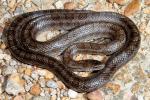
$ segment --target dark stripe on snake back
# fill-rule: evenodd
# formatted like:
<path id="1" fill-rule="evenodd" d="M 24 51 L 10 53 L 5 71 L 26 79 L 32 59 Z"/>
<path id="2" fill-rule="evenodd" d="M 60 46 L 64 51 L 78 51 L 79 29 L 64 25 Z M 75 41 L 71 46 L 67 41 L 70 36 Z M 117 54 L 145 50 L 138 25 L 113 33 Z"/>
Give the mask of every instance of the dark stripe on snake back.
<path id="1" fill-rule="evenodd" d="M 13 57 L 22 62 L 27 64 L 36 65 L 42 65 L 39 67 L 47 69 L 51 71 L 69 88 L 74 90 L 78 92 L 90 92 L 95 90 L 101 87 L 110 80 L 114 73 L 125 64 L 134 57 L 137 52 L 139 48 L 140 42 L 140 36 L 139 31 L 134 23 L 128 18 L 120 14 L 112 12 L 97 12 L 81 10 L 46 10 L 42 11 L 39 11 L 27 13 L 17 16 L 12 22 L 9 26 L 5 27 L 4 32 L 7 36 L 7 43 L 10 51 Z M 73 73 L 72 64 L 73 63 L 77 64 L 76 67 L 80 64 L 74 61 L 71 56 L 78 52 L 85 53 L 98 54 L 102 53 L 110 56 L 105 65 L 103 69 L 99 70 L 98 72 L 91 76 L 87 77 L 82 77 L 77 75 Z M 35 40 L 35 35 L 40 31 L 48 29 L 49 28 L 56 28 L 68 30 L 67 33 L 55 38 L 45 42 L 40 42 Z M 85 42 L 86 39 L 93 39 L 93 38 L 97 39 L 103 37 L 108 37 L 113 39 L 108 44 L 102 43 L 97 43 Z M 64 57 L 62 61 L 58 60 L 50 55 L 60 54 Z M 82 65 L 85 64 L 86 66 L 86 61 L 84 61 Z M 89 63 L 95 64 L 94 63 L 89 61 Z"/>

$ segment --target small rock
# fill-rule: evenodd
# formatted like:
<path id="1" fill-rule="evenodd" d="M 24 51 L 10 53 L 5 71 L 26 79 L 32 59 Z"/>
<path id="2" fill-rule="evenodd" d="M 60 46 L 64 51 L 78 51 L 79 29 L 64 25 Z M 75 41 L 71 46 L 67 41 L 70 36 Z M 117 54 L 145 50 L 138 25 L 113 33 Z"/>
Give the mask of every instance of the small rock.
<path id="1" fill-rule="evenodd" d="M 76 98 L 78 94 L 78 93 L 70 89 L 68 91 L 68 96 L 71 98 Z"/>
<path id="2" fill-rule="evenodd" d="M 50 80 L 47 82 L 47 86 L 51 88 L 55 88 L 53 89 L 58 88 L 58 86 L 56 82 L 52 80 Z"/>
<path id="3" fill-rule="evenodd" d="M 148 8 L 144 8 L 143 11 L 145 14 L 150 14 L 150 7 L 146 7 Z"/>
<path id="4" fill-rule="evenodd" d="M 20 79 L 20 75 L 18 73 L 14 73 L 16 74 L 12 74 L 11 77 L 10 75 L 7 81 L 5 90 L 8 94 L 17 95 L 19 93 L 25 92 L 24 87 L 24 81 L 21 77 Z"/>
<path id="5" fill-rule="evenodd" d="M 7 61 L 10 61 L 11 60 L 11 56 L 9 55 L 5 55 L 5 58 L 3 58 Z"/>
<path id="6" fill-rule="evenodd" d="M 1 44 L 0 45 L 0 49 L 5 49 L 6 47 L 7 46 L 3 43 Z"/>
<path id="7" fill-rule="evenodd" d="M 46 70 L 37 70 L 38 75 L 43 76 L 47 75 L 46 74 Z"/>
<path id="8" fill-rule="evenodd" d="M 57 9 L 59 9 L 63 8 L 63 2 L 59 0 L 56 2 L 55 1 L 55 5 Z"/>
<path id="9" fill-rule="evenodd" d="M 32 69 L 31 68 L 27 68 L 26 70 L 25 68 L 25 74 L 30 76 L 32 72 Z"/>
<path id="10" fill-rule="evenodd" d="M 69 97 L 62 97 L 61 100 L 70 100 Z"/>
<path id="11" fill-rule="evenodd" d="M 28 94 L 25 94 L 25 98 L 27 99 L 24 100 L 32 100 L 33 95 L 29 94 L 31 93 L 26 93 Z"/>
<path id="12" fill-rule="evenodd" d="M 100 11 L 101 9 L 101 3 L 99 2 L 97 2 L 94 4 L 93 11 Z"/>
<path id="13" fill-rule="evenodd" d="M 65 85 L 60 81 L 57 81 L 57 82 L 59 89 L 65 89 Z"/>
<path id="14" fill-rule="evenodd" d="M 15 11 L 14 10 L 14 15 L 18 15 L 22 13 L 23 13 L 23 9 L 21 7 L 17 7 Z"/>
<path id="15" fill-rule="evenodd" d="M 50 93 L 51 91 L 50 95 L 52 95 L 52 96 L 57 94 L 57 93 L 56 89 L 50 89 Z"/>
<path id="16" fill-rule="evenodd" d="M 37 72 L 38 71 L 33 71 L 31 75 L 31 76 L 34 80 L 38 80 L 39 76 Z"/>
<path id="17" fill-rule="evenodd" d="M 6 66 L 8 67 L 4 66 L 2 70 L 2 74 L 5 75 L 7 75 L 12 74 L 17 72 L 16 68 L 13 66 Z"/>
<path id="18" fill-rule="evenodd" d="M 116 3 L 120 5 L 123 5 L 127 3 L 127 0 L 108 0 L 108 2 L 112 3 Z"/>
<path id="19" fill-rule="evenodd" d="M 51 100 L 49 96 L 36 96 L 38 97 L 33 97 L 32 100 Z"/>
<path id="20" fill-rule="evenodd" d="M 141 85 L 139 83 L 135 83 L 135 85 L 134 83 L 132 87 L 131 90 L 132 88 L 131 92 L 133 93 L 137 93 L 140 89 Z"/>
<path id="21" fill-rule="evenodd" d="M 10 66 L 14 66 L 18 64 L 17 63 L 15 60 L 13 60 L 10 62 Z"/>
<path id="22" fill-rule="evenodd" d="M 20 73 L 25 73 L 23 72 L 27 69 L 26 68 L 25 66 L 19 66 L 17 71 Z"/>
<path id="23" fill-rule="evenodd" d="M 150 0 L 144 0 L 145 5 L 150 5 Z"/>
<path id="24" fill-rule="evenodd" d="M 76 3 L 72 2 L 66 2 L 64 5 L 64 9 L 73 9 L 77 8 L 77 7 Z"/>
<path id="25" fill-rule="evenodd" d="M 27 84 L 25 84 L 25 90 L 28 92 L 31 88 L 33 85 L 31 82 Z"/>
<path id="26" fill-rule="evenodd" d="M 16 0 L 8 0 L 8 7 L 13 8 L 14 8 L 15 4 L 16 4 Z"/>
<path id="27" fill-rule="evenodd" d="M 45 95 L 43 88 L 40 94 L 40 96 L 45 96 Z"/>
<path id="28" fill-rule="evenodd" d="M 109 83 L 107 83 L 106 86 L 106 88 L 108 88 L 112 90 L 114 92 L 112 93 L 116 93 L 115 94 L 119 92 L 121 88 L 119 84 Z"/>
<path id="29" fill-rule="evenodd" d="M 56 100 L 57 96 L 56 95 L 52 95 L 50 100 Z"/>
<path id="30" fill-rule="evenodd" d="M 36 84 L 32 86 L 30 90 L 30 93 L 33 95 L 37 96 L 41 93 L 41 89 L 39 84 Z"/>
<path id="31" fill-rule="evenodd" d="M 127 17 L 128 16 L 135 14 L 138 10 L 139 12 L 141 4 L 140 0 L 132 0 L 132 2 L 128 4 L 128 5 L 125 9 L 124 13 Z"/>
<path id="32" fill-rule="evenodd" d="M 23 77 L 26 81 L 33 81 L 33 80 L 30 76 L 26 75 L 23 76 Z M 28 83 L 29 82 L 27 82 L 27 83 Z"/>
<path id="33" fill-rule="evenodd" d="M 87 98 L 90 100 L 104 100 L 104 98 L 102 92 L 103 91 L 97 90 L 92 92 L 91 92 L 87 94 Z"/>
<path id="34" fill-rule="evenodd" d="M 86 0 L 77 0 L 79 1 L 78 4 L 78 8 L 82 9 L 88 4 L 84 1 Z"/>
<path id="35" fill-rule="evenodd" d="M 21 95 L 23 96 L 19 95 L 17 96 L 16 96 L 12 99 L 15 100 L 25 100 L 25 96 Z"/>
<path id="36" fill-rule="evenodd" d="M 39 83 L 41 87 L 45 87 L 46 85 L 45 79 L 44 78 L 40 78 Z"/>
<path id="37" fill-rule="evenodd" d="M 54 78 L 54 74 L 52 72 L 46 71 L 46 73 L 45 78 L 49 80 L 53 78 Z"/>

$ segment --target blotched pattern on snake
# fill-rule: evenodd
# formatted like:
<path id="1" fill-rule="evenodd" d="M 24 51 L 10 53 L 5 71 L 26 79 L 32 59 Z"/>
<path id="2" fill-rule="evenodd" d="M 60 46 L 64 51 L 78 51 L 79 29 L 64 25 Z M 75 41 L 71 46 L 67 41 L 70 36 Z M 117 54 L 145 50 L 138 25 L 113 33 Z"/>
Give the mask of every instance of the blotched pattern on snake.
<path id="1" fill-rule="evenodd" d="M 22 62 L 27 64 L 36 65 L 40 65 L 41 68 L 47 69 L 51 71 L 69 88 L 74 90 L 78 92 L 90 92 L 95 90 L 102 86 L 108 82 L 109 82 L 114 73 L 122 66 L 134 57 L 137 52 L 139 48 L 140 42 L 140 36 L 139 31 L 134 23 L 128 18 L 123 15 L 117 13 L 111 12 L 98 12 L 82 10 L 64 10 L 58 9 L 60 10 L 47 10 L 31 12 L 22 14 L 16 17 L 10 24 L 11 25 L 6 26 L 3 33 L 7 35 L 7 44 L 10 51 L 13 57 Z M 36 35 L 41 32 L 48 29 L 52 29 L 67 30 L 67 33 L 62 34 L 55 37 L 45 42 L 41 42 L 36 40 Z M 73 59 L 74 54 L 75 55 L 79 53 L 83 54 L 100 55 L 105 55 L 109 57 L 105 64 L 99 61 L 91 59 L 81 60 L 77 61 Z M 93 71 L 96 70 L 96 72 L 90 76 L 86 77 L 82 77 L 77 75 L 72 72 L 77 71 Z M 55 55 L 59 55 L 63 58 L 60 61 L 52 56 Z M 99 68 L 103 66 L 102 70 Z"/>

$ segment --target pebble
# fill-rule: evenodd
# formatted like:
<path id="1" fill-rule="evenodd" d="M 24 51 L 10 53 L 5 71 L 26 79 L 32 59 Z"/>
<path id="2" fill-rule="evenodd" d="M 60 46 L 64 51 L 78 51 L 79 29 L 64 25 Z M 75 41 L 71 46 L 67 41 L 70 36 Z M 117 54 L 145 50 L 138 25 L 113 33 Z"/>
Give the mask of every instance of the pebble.
<path id="1" fill-rule="evenodd" d="M 53 88 L 55 88 L 53 89 L 58 88 L 58 86 L 56 82 L 52 80 L 50 80 L 46 83 L 47 87 Z"/>
<path id="2" fill-rule="evenodd" d="M 57 93 L 56 89 L 50 89 L 50 93 L 51 91 L 50 95 L 52 96 L 57 94 Z"/>
<path id="3" fill-rule="evenodd" d="M 26 93 L 25 96 L 25 100 L 32 100 L 33 95 L 29 94 L 31 93 Z"/>
<path id="4" fill-rule="evenodd" d="M 73 9 L 77 8 L 77 4 L 73 2 L 66 2 L 64 5 L 64 9 Z"/>
<path id="5" fill-rule="evenodd" d="M 47 75 L 46 74 L 46 70 L 36 70 L 38 74 L 38 75 L 43 76 Z"/>
<path id="6" fill-rule="evenodd" d="M 89 93 L 87 93 L 87 96 L 88 100 L 104 100 L 104 98 L 102 92 L 103 91 L 97 90 L 94 91 Z"/>
<path id="7" fill-rule="evenodd" d="M 32 69 L 30 68 L 26 68 L 25 70 L 25 74 L 29 76 L 31 75 L 32 71 Z"/>
<path id="8" fill-rule="evenodd" d="M 20 7 L 16 8 L 16 10 L 14 11 L 14 15 L 18 15 L 23 13 L 23 11 L 21 7 Z"/>
<path id="9" fill-rule="evenodd" d="M 21 77 L 20 79 L 20 75 L 17 73 L 10 75 L 6 83 L 6 86 L 5 91 L 9 94 L 16 95 L 20 93 L 25 92 L 24 87 L 24 81 Z"/>
<path id="10" fill-rule="evenodd" d="M 18 64 L 17 63 L 15 60 L 13 60 L 10 62 L 10 66 L 14 66 Z"/>
<path id="11" fill-rule="evenodd" d="M 71 98 L 76 98 L 78 94 L 78 93 L 70 89 L 68 91 L 68 96 Z"/>
<path id="12" fill-rule="evenodd" d="M 147 7 L 143 9 L 143 12 L 146 14 L 150 14 L 150 7 Z"/>
<path id="13" fill-rule="evenodd" d="M 141 88 L 141 84 L 140 83 L 137 83 L 133 84 L 133 85 L 131 89 L 132 94 L 133 93 L 137 93 L 140 89 Z"/>
<path id="14" fill-rule="evenodd" d="M 42 90 L 40 94 L 40 96 L 45 96 L 45 93 L 43 89 Z"/>
<path id="15" fill-rule="evenodd" d="M 2 74 L 5 75 L 7 75 L 12 74 L 17 72 L 17 69 L 13 66 L 4 66 L 2 70 Z"/>
<path id="16" fill-rule="evenodd" d="M 57 100 L 57 96 L 56 95 L 52 95 L 50 100 Z"/>
<path id="17" fill-rule="evenodd" d="M 124 11 L 124 13 L 126 16 L 130 16 L 134 14 L 138 11 L 140 10 L 141 3 L 140 0 L 132 0 L 127 6 Z"/>
<path id="18" fill-rule="evenodd" d="M 3 43 L 1 44 L 0 45 L 0 49 L 3 49 L 3 51 L 6 47 L 7 46 Z"/>
<path id="19" fill-rule="evenodd" d="M 41 89 L 39 84 L 36 84 L 32 86 L 30 90 L 30 93 L 33 95 L 37 96 L 41 93 Z"/>
<path id="20" fill-rule="evenodd" d="M 40 78 L 39 81 L 39 83 L 41 87 L 45 87 L 46 85 L 45 79 L 44 78 Z"/>
<path id="21" fill-rule="evenodd" d="M 63 7 L 63 2 L 59 0 L 58 1 L 54 3 L 57 9 L 62 9 Z"/>
<path id="22" fill-rule="evenodd" d="M 6 54 L 0 54 L 0 59 L 7 60 L 5 61 L 10 61 L 11 60 L 11 56 Z"/>
<path id="23" fill-rule="evenodd" d="M 48 71 L 46 71 L 46 73 L 45 78 L 49 80 L 53 78 L 54 78 L 54 74 L 52 72 Z"/>
<path id="24" fill-rule="evenodd" d="M 69 97 L 62 97 L 61 100 L 70 100 Z"/>
<path id="25" fill-rule="evenodd" d="M 15 100 L 25 100 L 25 96 L 21 95 L 17 95 L 19 96 L 16 96 L 12 99 Z"/>
<path id="26" fill-rule="evenodd" d="M 34 80 L 38 80 L 39 76 L 37 72 L 38 71 L 33 71 L 31 75 L 31 76 Z"/>
<path id="27" fill-rule="evenodd" d="M 57 81 L 57 82 L 59 89 L 65 89 L 65 85 L 60 81 Z"/>
<path id="28" fill-rule="evenodd" d="M 8 7 L 13 8 L 14 8 L 15 4 L 16 4 L 16 0 L 8 0 Z"/>
<path id="29" fill-rule="evenodd" d="M 27 84 L 25 84 L 25 89 L 27 92 L 30 91 L 30 90 L 33 85 L 31 82 Z"/>
<path id="30" fill-rule="evenodd" d="M 114 94 L 115 92 L 115 94 L 119 92 L 120 92 L 121 88 L 122 87 L 118 84 L 112 83 L 107 83 L 106 86 L 106 88 L 108 88 L 112 90 Z"/>
<path id="31" fill-rule="evenodd" d="M 144 0 L 145 5 L 150 5 L 150 0 Z"/>

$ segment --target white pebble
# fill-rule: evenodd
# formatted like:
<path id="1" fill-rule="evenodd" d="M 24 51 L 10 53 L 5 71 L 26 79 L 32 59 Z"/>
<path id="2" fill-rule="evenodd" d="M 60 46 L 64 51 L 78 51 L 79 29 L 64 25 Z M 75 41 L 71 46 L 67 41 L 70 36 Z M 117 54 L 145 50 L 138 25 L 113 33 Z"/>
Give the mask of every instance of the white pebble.
<path id="1" fill-rule="evenodd" d="M 55 3 L 56 8 L 63 8 L 63 2 L 59 0 Z"/>
<path id="2" fill-rule="evenodd" d="M 43 76 L 47 75 L 46 74 L 46 70 L 37 70 L 38 75 Z"/>
<path id="3" fill-rule="evenodd" d="M 57 88 L 58 86 L 56 82 L 51 80 L 50 79 L 47 83 L 47 86 L 51 88 Z"/>
<path id="4" fill-rule="evenodd" d="M 33 71 L 31 75 L 31 76 L 34 80 L 38 80 L 39 76 L 37 72 L 35 71 Z"/>
<path id="5" fill-rule="evenodd" d="M 57 93 L 58 92 L 54 89 L 51 90 L 53 91 L 49 94 L 52 96 L 56 95 Z"/>
<path id="6" fill-rule="evenodd" d="M 78 94 L 78 93 L 70 89 L 68 91 L 68 96 L 71 98 L 76 98 Z"/>

